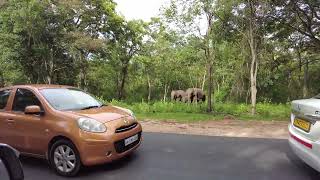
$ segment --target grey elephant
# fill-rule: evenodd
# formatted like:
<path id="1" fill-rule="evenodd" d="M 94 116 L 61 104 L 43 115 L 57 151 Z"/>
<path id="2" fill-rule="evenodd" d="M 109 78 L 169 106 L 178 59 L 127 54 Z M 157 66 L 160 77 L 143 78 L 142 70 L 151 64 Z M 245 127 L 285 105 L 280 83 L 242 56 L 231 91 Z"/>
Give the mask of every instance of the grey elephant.
<path id="1" fill-rule="evenodd" d="M 186 95 L 186 92 L 182 90 L 173 90 L 171 93 L 171 100 L 174 101 L 180 101 L 184 102 L 186 98 L 185 99 Z"/>
<path id="2" fill-rule="evenodd" d="M 202 89 L 198 88 L 190 88 L 186 90 L 186 100 L 191 103 L 196 102 L 204 102 L 206 100 L 206 96 Z"/>

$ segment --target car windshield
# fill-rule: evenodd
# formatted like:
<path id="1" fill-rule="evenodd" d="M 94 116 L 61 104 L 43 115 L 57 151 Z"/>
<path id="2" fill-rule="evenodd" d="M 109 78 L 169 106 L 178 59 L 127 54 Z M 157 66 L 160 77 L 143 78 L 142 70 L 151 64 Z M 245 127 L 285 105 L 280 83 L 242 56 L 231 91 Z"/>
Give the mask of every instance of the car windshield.
<path id="1" fill-rule="evenodd" d="M 72 88 L 68 88 L 64 89 L 60 88 L 58 89 L 44 89 L 40 90 L 41 93 L 53 108 L 64 111 L 71 110 L 80 110 L 93 108 L 100 107 L 103 105 L 93 97 L 90 95 L 78 89 Z"/>

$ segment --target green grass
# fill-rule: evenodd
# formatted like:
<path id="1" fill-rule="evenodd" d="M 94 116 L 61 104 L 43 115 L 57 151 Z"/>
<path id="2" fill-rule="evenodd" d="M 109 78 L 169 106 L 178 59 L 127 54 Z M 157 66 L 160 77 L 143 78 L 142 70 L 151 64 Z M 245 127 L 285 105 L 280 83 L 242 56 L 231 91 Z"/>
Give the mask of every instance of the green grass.
<path id="1" fill-rule="evenodd" d="M 230 116 L 235 119 L 244 120 L 264 120 L 268 121 L 273 120 L 283 120 L 287 121 L 290 116 L 290 104 L 281 104 L 259 103 L 257 105 L 257 114 L 253 117 L 250 112 L 251 106 L 247 104 L 223 103 L 218 103 L 214 104 L 214 113 L 206 113 L 206 104 L 188 104 L 184 103 L 164 102 L 155 102 L 150 104 L 143 102 L 139 103 L 127 104 L 128 103 L 113 100 L 111 104 L 128 108 L 135 112 L 136 116 L 141 120 L 146 119 L 163 120 L 167 120 L 181 122 L 195 122 L 200 121 L 219 120 L 224 119 L 225 116 Z"/>
<path id="2" fill-rule="evenodd" d="M 162 120 L 180 122 L 194 122 L 203 121 L 216 120 L 223 119 L 223 116 L 219 115 L 204 114 L 194 113 L 137 113 L 136 115 L 138 119 L 143 120 L 149 119 L 154 120 Z"/>

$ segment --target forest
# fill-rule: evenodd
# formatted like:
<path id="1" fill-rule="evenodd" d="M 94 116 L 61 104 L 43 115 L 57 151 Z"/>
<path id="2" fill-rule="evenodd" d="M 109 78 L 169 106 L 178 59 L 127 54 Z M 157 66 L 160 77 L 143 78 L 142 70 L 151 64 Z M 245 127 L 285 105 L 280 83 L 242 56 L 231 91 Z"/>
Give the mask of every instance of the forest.
<path id="1" fill-rule="evenodd" d="M 91 93 L 104 101 L 130 104 L 141 103 L 148 105 L 148 111 L 155 106 L 164 107 L 161 103 L 170 102 L 170 94 L 172 90 L 195 88 L 203 89 L 207 96 L 206 102 L 192 109 L 187 105 L 179 104 L 180 110 L 197 113 L 204 112 L 224 112 L 233 114 L 237 109 L 253 115 L 260 112 L 276 110 L 279 106 L 288 104 L 295 99 L 312 97 L 318 94 L 320 89 L 320 2 L 316 0 L 173 0 L 161 7 L 159 15 L 146 22 L 139 20 L 128 20 L 116 11 L 117 4 L 111 0 L 3 0 L 0 5 L 0 87 L 18 84 L 60 84 L 76 86 Z M 162 111 L 170 112 L 170 103 Z"/>

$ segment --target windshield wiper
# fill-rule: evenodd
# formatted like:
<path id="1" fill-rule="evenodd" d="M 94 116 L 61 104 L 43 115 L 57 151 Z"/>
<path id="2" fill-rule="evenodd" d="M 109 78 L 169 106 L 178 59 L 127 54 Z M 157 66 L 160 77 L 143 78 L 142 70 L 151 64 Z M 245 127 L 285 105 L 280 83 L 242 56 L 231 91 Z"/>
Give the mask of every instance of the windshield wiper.
<path id="1" fill-rule="evenodd" d="M 95 106 L 88 106 L 81 109 L 81 110 L 85 110 L 94 108 L 98 108 L 102 106 L 93 105 Z"/>

